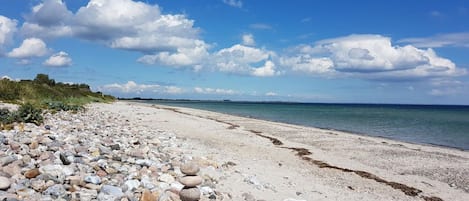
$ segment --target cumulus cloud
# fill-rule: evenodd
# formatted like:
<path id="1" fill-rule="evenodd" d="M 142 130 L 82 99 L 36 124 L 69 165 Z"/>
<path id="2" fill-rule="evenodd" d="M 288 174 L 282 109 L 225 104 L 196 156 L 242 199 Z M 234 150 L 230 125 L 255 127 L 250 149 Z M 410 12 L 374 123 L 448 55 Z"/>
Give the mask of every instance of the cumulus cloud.
<path id="1" fill-rule="evenodd" d="M 254 68 L 253 69 L 252 75 L 260 77 L 268 77 L 278 75 L 281 73 L 277 71 L 276 71 L 274 62 L 273 62 L 269 60 L 265 62 L 265 63 L 262 67 Z"/>
<path id="2" fill-rule="evenodd" d="M 0 16 L 0 50 L 1 50 L 3 46 L 11 42 L 12 40 L 13 35 L 16 31 L 17 21 L 10 19 L 1 15 Z"/>
<path id="3" fill-rule="evenodd" d="M 144 95 L 167 94 L 179 94 L 184 92 L 184 90 L 178 87 L 174 86 L 164 86 L 153 84 L 155 85 L 149 84 L 151 85 L 143 84 L 137 84 L 136 82 L 132 81 L 128 81 L 127 83 L 121 84 L 116 83 L 112 84 L 105 85 L 97 88 L 101 91 L 112 94 L 129 95 Z"/>
<path id="4" fill-rule="evenodd" d="M 206 48 L 207 48 L 206 44 L 202 41 L 198 40 L 193 41 L 196 43 L 194 47 L 182 47 L 178 48 L 175 52 L 171 52 L 165 51 L 150 55 L 145 55 L 139 58 L 137 61 L 142 63 L 151 65 L 152 64 L 161 64 L 169 66 L 193 66 L 195 67 L 199 65 L 207 58 L 209 54 Z"/>
<path id="5" fill-rule="evenodd" d="M 456 65 L 450 60 L 440 57 L 431 49 L 420 49 L 411 45 L 401 46 L 392 46 L 390 38 L 379 35 L 349 35 L 351 36 L 329 39 L 320 41 L 314 46 L 303 45 L 293 49 L 295 52 L 293 56 L 285 56 L 280 59 L 281 64 L 294 70 L 314 74 L 329 73 L 344 74 L 372 79 L 390 78 L 391 79 L 411 79 L 427 77 L 450 76 L 458 76 L 466 73 L 464 70 L 456 68 Z"/>
<path id="6" fill-rule="evenodd" d="M 267 96 L 277 96 L 278 94 L 274 92 L 268 92 L 264 95 Z"/>
<path id="7" fill-rule="evenodd" d="M 12 51 L 8 53 L 8 57 L 17 58 L 23 58 L 38 57 L 46 55 L 48 51 L 46 44 L 41 39 L 35 38 L 29 38 L 24 40 L 20 46 L 20 47 L 13 49 Z"/>
<path id="8" fill-rule="evenodd" d="M 215 88 L 217 89 L 211 88 L 207 88 L 195 87 L 194 90 L 195 93 L 202 94 L 209 94 L 226 95 L 231 95 L 240 94 L 240 92 L 230 89 L 221 89 Z"/>
<path id="9" fill-rule="evenodd" d="M 446 46 L 455 47 L 469 47 L 469 32 L 461 32 L 459 33 L 455 33 L 439 34 L 434 36 L 418 38 L 408 38 L 400 40 L 397 42 L 404 43 L 408 43 L 412 45 L 413 46 L 420 48 L 431 48 L 448 47 Z"/>
<path id="10" fill-rule="evenodd" d="M 22 34 L 28 37 L 32 37 L 47 38 L 55 37 L 70 36 L 72 33 L 71 21 L 73 16 L 72 12 L 68 10 L 65 3 L 60 0 L 46 0 L 41 3 L 31 8 L 31 12 L 25 16 L 26 21 L 23 24 L 21 30 Z"/>
<path id="11" fill-rule="evenodd" d="M 50 57 L 43 63 L 45 66 L 56 67 L 64 67 L 69 66 L 72 64 L 72 60 L 66 52 L 61 51 L 55 54 L 54 54 Z"/>
<path id="12" fill-rule="evenodd" d="M 224 3 L 230 6 L 234 7 L 241 8 L 243 4 L 241 0 L 223 0 Z"/>
<path id="13" fill-rule="evenodd" d="M 158 5 L 151 5 L 140 1 L 124 0 L 90 0 L 87 5 L 79 8 L 75 14 L 68 10 L 66 4 L 60 0 L 47 0 L 31 8 L 31 13 L 26 15 L 22 28 L 22 33 L 27 36 L 41 38 L 70 36 L 82 39 L 99 42 L 112 48 L 141 52 L 145 55 L 138 61 L 148 64 L 161 64 L 169 66 L 189 66 L 199 64 L 208 54 L 207 50 L 209 46 L 203 41 L 199 39 L 199 29 L 194 26 L 194 21 L 183 15 L 162 14 Z"/>
<path id="14" fill-rule="evenodd" d="M 242 37 L 242 44 L 245 45 L 250 46 L 254 46 L 255 44 L 254 36 L 251 34 L 244 34 Z"/>

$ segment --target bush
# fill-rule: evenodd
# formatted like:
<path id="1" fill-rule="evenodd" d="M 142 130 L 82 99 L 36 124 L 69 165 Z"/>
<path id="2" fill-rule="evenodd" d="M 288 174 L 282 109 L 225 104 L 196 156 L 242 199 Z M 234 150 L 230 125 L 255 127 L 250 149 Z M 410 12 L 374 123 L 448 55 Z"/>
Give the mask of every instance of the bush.
<path id="1" fill-rule="evenodd" d="M 47 109 L 55 111 L 75 111 L 75 112 L 80 110 L 84 108 L 83 107 L 79 105 L 67 104 L 63 102 L 56 101 L 46 102 L 47 108 Z"/>
<path id="2" fill-rule="evenodd" d="M 16 113 L 16 121 L 27 123 L 33 123 L 37 125 L 40 125 L 43 121 L 42 113 L 42 109 L 36 107 L 32 104 L 30 103 L 26 103 L 22 105 L 21 105 Z"/>
<path id="3" fill-rule="evenodd" d="M 14 122 L 13 113 L 11 113 L 8 109 L 4 108 L 1 108 L 0 111 L 0 123 L 3 124 L 10 124 Z"/>

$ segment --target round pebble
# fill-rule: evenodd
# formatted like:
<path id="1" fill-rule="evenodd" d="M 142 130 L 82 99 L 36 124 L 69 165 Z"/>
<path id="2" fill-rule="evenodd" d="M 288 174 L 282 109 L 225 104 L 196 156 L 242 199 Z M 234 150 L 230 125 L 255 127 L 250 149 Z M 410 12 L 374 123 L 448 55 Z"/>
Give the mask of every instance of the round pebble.
<path id="1" fill-rule="evenodd" d="M 200 198 L 201 194 L 198 188 L 183 188 L 179 193 L 180 199 L 183 201 L 198 201 Z"/>
<path id="2" fill-rule="evenodd" d="M 180 178 L 179 181 L 182 184 L 187 187 L 194 187 L 201 184 L 203 181 L 202 177 L 198 176 L 187 176 Z"/>
<path id="3" fill-rule="evenodd" d="M 8 178 L 4 177 L 1 177 L 0 175 L 0 190 L 5 190 L 9 188 L 11 183 L 10 182 Z"/>
<path id="4" fill-rule="evenodd" d="M 188 175 L 196 175 L 199 171 L 200 169 L 198 165 L 192 162 L 188 162 L 190 163 L 186 163 L 182 165 L 181 165 L 180 169 L 183 174 Z"/>
<path id="5" fill-rule="evenodd" d="M 29 170 L 24 173 L 24 176 L 29 179 L 37 177 L 39 174 L 40 176 L 40 172 L 38 168 L 33 169 Z"/>

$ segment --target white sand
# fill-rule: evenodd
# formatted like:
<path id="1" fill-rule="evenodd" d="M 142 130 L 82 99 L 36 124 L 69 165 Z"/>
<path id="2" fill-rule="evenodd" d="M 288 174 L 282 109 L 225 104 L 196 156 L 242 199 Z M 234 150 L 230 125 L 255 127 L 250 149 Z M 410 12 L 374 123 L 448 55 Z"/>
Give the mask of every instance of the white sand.
<path id="1" fill-rule="evenodd" d="M 216 186 L 217 190 L 229 193 L 233 200 L 244 200 L 243 194 L 251 194 L 256 200 L 281 201 L 291 199 L 300 200 L 429 200 L 433 196 L 446 201 L 459 200 L 469 200 L 469 152 L 432 146 L 417 145 L 385 139 L 362 136 L 339 132 L 246 118 L 193 109 L 124 102 L 118 102 L 111 104 L 92 104 L 90 109 L 115 112 L 128 119 L 132 123 L 146 125 L 150 128 L 161 129 L 173 132 L 186 144 L 183 148 L 195 156 L 206 157 L 215 161 L 220 165 L 230 162 L 237 164 L 225 166 L 220 174 L 219 182 Z M 310 151 L 310 155 L 297 156 L 295 151 L 287 147 L 304 148 Z M 414 188 L 415 195 L 406 195 L 401 189 Z M 268 137 L 276 138 L 284 144 L 274 145 Z"/>

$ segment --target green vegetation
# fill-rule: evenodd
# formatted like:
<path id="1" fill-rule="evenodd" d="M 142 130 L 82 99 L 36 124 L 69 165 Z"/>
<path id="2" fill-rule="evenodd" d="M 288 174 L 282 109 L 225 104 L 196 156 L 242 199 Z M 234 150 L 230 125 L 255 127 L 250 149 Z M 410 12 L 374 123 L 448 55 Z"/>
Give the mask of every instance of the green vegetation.
<path id="1" fill-rule="evenodd" d="M 0 79 L 0 101 L 11 103 L 20 104 L 18 111 L 14 112 L 10 112 L 5 109 L 0 109 L 0 129 L 6 127 L 3 125 L 8 125 L 17 122 L 34 123 L 38 125 L 42 123 L 42 110 L 57 111 L 77 111 L 82 109 L 85 104 L 93 102 L 111 102 L 115 100 L 115 98 L 111 96 L 102 94 L 101 92 L 92 92 L 88 84 L 71 84 L 56 82 L 47 75 L 45 74 L 38 74 L 34 80 L 28 80 L 14 81 L 6 79 Z"/>

